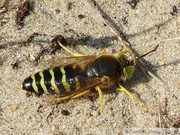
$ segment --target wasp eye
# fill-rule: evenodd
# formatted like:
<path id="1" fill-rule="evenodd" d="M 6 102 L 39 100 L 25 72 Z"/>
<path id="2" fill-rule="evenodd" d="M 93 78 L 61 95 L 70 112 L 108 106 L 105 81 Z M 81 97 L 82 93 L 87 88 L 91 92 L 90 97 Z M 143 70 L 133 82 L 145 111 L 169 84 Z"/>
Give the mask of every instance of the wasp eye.
<path id="1" fill-rule="evenodd" d="M 134 66 L 126 66 L 123 70 L 123 75 L 125 78 L 126 79 L 130 79 L 132 76 L 134 72 Z"/>

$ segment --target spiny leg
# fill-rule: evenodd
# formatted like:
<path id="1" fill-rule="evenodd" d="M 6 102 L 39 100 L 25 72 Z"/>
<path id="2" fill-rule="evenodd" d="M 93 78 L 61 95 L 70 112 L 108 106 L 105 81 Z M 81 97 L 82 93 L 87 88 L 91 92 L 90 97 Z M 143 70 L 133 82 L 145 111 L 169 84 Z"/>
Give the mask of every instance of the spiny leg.
<path id="1" fill-rule="evenodd" d="M 62 47 L 62 48 L 73 56 L 86 56 L 84 54 L 76 53 L 73 52 L 69 49 L 60 43 L 60 41 L 57 41 L 60 47 Z"/>
<path id="2" fill-rule="evenodd" d="M 60 41 L 59 40 L 57 41 L 60 47 L 62 47 L 62 48 L 73 56 L 78 56 L 76 57 L 81 56 L 85 56 L 85 55 L 80 53 L 76 53 L 72 51 L 63 45 L 62 45 Z M 107 45 L 106 41 L 103 42 L 105 46 L 104 48 L 100 53 L 100 55 L 103 55 L 107 53 Z"/>
<path id="3" fill-rule="evenodd" d="M 103 93 L 99 86 L 97 86 L 94 88 L 98 91 L 100 102 L 100 107 L 101 105 L 100 110 L 101 115 L 102 113 L 104 108 L 103 101 Z"/>
<path id="4" fill-rule="evenodd" d="M 122 84 L 117 83 L 119 87 L 118 90 L 124 92 L 133 100 L 140 102 L 144 105 L 146 112 L 148 111 L 148 107 L 147 106 L 143 101 L 138 98 L 134 96 L 133 95 L 133 94 L 121 85 Z"/>

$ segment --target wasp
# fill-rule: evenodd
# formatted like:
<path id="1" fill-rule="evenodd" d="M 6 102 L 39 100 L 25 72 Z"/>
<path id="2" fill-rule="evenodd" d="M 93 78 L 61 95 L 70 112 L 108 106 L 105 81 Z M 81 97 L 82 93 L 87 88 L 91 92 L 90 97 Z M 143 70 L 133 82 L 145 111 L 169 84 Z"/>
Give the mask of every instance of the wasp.
<path id="1" fill-rule="evenodd" d="M 115 85 L 118 91 L 122 91 L 126 93 L 131 99 L 142 102 L 148 111 L 148 108 L 144 102 L 137 98 L 129 91 L 121 85 L 120 81 L 125 81 L 131 78 L 134 72 L 135 66 L 138 59 L 156 50 L 157 47 L 153 50 L 141 56 L 141 57 L 135 58 L 135 55 L 131 52 L 126 50 L 118 52 L 115 54 L 108 54 L 104 49 L 99 55 L 87 56 L 83 54 L 75 53 L 70 50 L 58 41 L 58 44 L 65 50 L 73 56 L 63 58 L 67 60 L 69 59 L 73 60 L 73 62 L 59 66 L 47 69 L 34 74 L 24 80 L 22 84 L 22 89 L 27 91 L 36 93 L 41 94 L 48 93 L 48 96 L 43 100 L 49 103 L 56 104 L 67 101 L 71 99 L 77 98 L 81 96 L 89 93 L 93 89 L 97 90 L 99 95 L 101 107 L 101 112 L 103 107 L 102 100 L 103 102 L 103 94 L 102 90 L 110 88 Z"/>

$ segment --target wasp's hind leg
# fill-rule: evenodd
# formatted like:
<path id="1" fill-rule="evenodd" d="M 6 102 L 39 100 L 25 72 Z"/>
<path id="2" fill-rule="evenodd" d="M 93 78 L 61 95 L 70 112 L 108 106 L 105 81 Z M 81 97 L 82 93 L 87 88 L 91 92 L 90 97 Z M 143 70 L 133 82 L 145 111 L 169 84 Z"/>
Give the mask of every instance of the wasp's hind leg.
<path id="1" fill-rule="evenodd" d="M 59 40 L 57 41 L 60 47 L 62 47 L 62 48 L 73 56 L 77 56 L 75 57 L 82 56 L 86 56 L 84 54 L 76 53 L 72 51 L 63 45 L 62 45 L 60 41 Z"/>
<path id="2" fill-rule="evenodd" d="M 146 112 L 148 111 L 148 108 L 146 104 L 144 103 L 146 102 L 144 102 L 138 98 L 134 96 L 133 95 L 133 94 L 121 85 L 122 84 L 117 83 L 119 87 L 118 90 L 124 92 L 133 100 L 140 102 L 144 105 Z"/>
<path id="3" fill-rule="evenodd" d="M 46 103 L 51 105 L 63 103 L 68 102 L 71 98 L 71 96 L 63 96 L 63 97 L 57 94 L 51 95 L 47 94 L 49 95 L 45 95 L 44 94 L 43 99 L 42 101 Z"/>
<path id="4" fill-rule="evenodd" d="M 75 93 L 77 92 L 64 96 L 66 95 L 63 96 L 59 94 L 53 94 L 55 95 L 49 94 L 50 95 L 45 95 L 43 99 L 43 102 L 53 104 L 57 104 L 67 102 L 71 99 L 77 98 L 89 93 L 90 91 L 91 90 L 87 90 L 79 93 Z"/>
<path id="5" fill-rule="evenodd" d="M 99 86 L 97 86 L 94 88 L 98 91 L 100 102 L 100 112 L 102 115 L 103 110 L 104 110 L 103 97 L 103 93 Z"/>
<path id="6" fill-rule="evenodd" d="M 72 94 L 72 98 L 75 99 L 73 98 L 78 98 L 89 93 L 90 91 L 90 89 L 87 90 L 79 93 L 76 93 Z"/>

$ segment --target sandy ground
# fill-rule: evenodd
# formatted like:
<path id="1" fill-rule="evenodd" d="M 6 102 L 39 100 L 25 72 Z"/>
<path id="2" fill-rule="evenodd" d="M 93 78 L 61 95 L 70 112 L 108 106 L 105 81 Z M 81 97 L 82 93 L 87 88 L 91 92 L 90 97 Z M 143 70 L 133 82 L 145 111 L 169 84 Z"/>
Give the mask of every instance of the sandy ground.
<path id="1" fill-rule="evenodd" d="M 51 53 L 50 48 L 52 37 L 61 33 L 68 41 L 72 50 L 89 55 L 94 54 L 98 54 L 103 48 L 103 42 L 106 41 L 107 45 L 107 49 L 110 53 L 119 51 L 122 47 L 121 42 L 100 16 L 96 9 L 91 6 L 87 1 L 75 0 L 44 0 L 34 1 L 29 15 L 24 20 L 24 27 L 19 30 L 15 21 L 17 9 L 20 1 L 14 0 L 6 4 L 1 8 L 0 19 L 0 93 L 0 133 L 8 135 L 13 134 L 34 134 L 38 135 L 45 134 L 49 135 L 66 134 L 118 134 L 127 133 L 132 134 L 135 132 L 126 129 L 133 129 L 138 131 L 135 133 L 148 133 L 155 134 L 159 127 L 164 128 L 172 128 L 172 132 L 180 134 L 180 130 L 174 128 L 180 128 L 180 78 L 180 17 L 179 13 L 172 14 L 174 4 L 179 11 L 180 5 L 179 0 L 167 0 L 161 1 L 147 0 L 139 1 L 134 9 L 126 2 L 129 0 L 124 0 L 120 1 L 116 0 L 98 0 L 97 5 L 107 14 L 104 18 L 109 18 L 124 34 L 134 50 L 139 54 L 143 54 L 152 49 L 159 44 L 159 47 L 157 51 L 145 57 L 143 61 L 151 71 L 162 79 L 162 81 L 152 78 L 148 79 L 137 66 L 134 76 L 122 85 L 128 89 L 145 101 L 149 109 L 146 113 L 142 104 L 132 100 L 124 93 L 119 93 L 110 89 L 111 92 L 104 92 L 104 109 L 103 114 L 99 115 L 99 101 L 98 94 L 95 92 L 87 96 L 82 97 L 57 106 L 51 105 L 43 105 L 42 98 L 34 95 L 27 96 L 25 91 L 21 89 L 20 85 L 26 77 L 51 65 L 49 61 L 57 59 L 64 56 L 70 56 L 63 50 L 58 50 L 54 53 Z M 27 38 L 34 33 L 43 34 L 33 38 L 31 42 L 27 43 Z M 43 50 L 50 50 L 44 52 L 37 63 L 33 62 Z M 162 106 L 162 112 L 159 116 L 160 106 Z M 152 129 L 142 131 L 142 129 L 150 128 Z M 1 0 L 1 7 L 4 1 Z M 66 115 L 66 110 L 70 113 Z M 8 12 L 4 12 L 7 8 Z"/>

